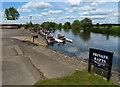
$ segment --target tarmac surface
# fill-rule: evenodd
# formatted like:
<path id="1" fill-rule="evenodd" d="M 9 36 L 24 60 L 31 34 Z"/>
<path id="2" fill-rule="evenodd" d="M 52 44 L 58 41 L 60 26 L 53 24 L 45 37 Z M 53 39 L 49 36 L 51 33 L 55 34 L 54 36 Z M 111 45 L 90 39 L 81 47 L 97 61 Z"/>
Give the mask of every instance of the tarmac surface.
<path id="1" fill-rule="evenodd" d="M 38 47 L 30 41 L 25 41 L 18 39 L 12 38 L 10 37 L 27 36 L 32 36 L 33 34 L 32 32 L 32 35 L 29 31 L 25 30 L 4 29 L 3 31 L 2 29 L 2 84 L 5 85 L 33 85 L 38 81 L 48 78 L 54 78 L 63 76 L 68 75 L 69 75 L 75 71 L 75 69 L 71 68 L 66 65 L 63 64 L 59 62 L 53 58 L 49 56 L 44 54 L 46 52 L 44 49 L 44 53 L 42 52 L 40 52 L 35 49 L 32 48 L 34 47 Z M 57 57 L 56 55 L 55 57 Z"/>

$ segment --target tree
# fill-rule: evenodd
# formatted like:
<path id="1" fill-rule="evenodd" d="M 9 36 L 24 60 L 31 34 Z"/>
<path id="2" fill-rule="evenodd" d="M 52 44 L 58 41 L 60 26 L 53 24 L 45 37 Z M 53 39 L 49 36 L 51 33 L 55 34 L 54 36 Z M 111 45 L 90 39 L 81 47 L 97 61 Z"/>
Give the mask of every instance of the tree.
<path id="1" fill-rule="evenodd" d="M 34 24 L 33 27 L 34 29 L 38 29 L 43 28 L 38 24 Z"/>
<path id="2" fill-rule="evenodd" d="M 64 29 L 70 29 L 71 27 L 71 23 L 69 22 L 65 22 L 63 26 Z"/>
<path id="3" fill-rule="evenodd" d="M 4 12 L 5 14 L 4 15 L 7 20 L 17 20 L 18 19 L 20 15 L 18 11 L 13 7 L 11 7 L 7 9 L 7 7 Z"/>
<path id="4" fill-rule="evenodd" d="M 79 29 L 80 31 L 81 27 L 81 22 L 78 20 L 74 20 L 72 24 L 72 29 Z"/>
<path id="5" fill-rule="evenodd" d="M 58 26 L 59 29 L 63 28 L 62 27 L 62 23 L 59 23 Z"/>
<path id="6" fill-rule="evenodd" d="M 32 28 L 33 26 L 32 22 L 28 22 L 30 23 L 26 23 L 25 26 L 26 30 L 28 28 Z"/>
<path id="7" fill-rule="evenodd" d="M 81 21 L 83 29 L 85 30 L 91 28 L 92 26 L 92 20 L 88 18 L 86 18 Z"/>
<path id="8" fill-rule="evenodd" d="M 97 28 L 99 28 L 99 23 L 96 24 Z"/>

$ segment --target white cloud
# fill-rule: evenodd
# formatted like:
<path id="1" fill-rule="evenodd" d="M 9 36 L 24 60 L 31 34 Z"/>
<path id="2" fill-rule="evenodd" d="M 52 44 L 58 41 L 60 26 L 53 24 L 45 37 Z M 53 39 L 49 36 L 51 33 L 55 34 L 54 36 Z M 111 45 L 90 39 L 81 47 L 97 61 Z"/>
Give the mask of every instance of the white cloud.
<path id="1" fill-rule="evenodd" d="M 99 15 L 87 16 L 83 16 L 85 15 L 79 17 L 83 18 L 87 18 L 85 17 L 90 18 L 95 20 L 100 19 L 98 20 L 102 19 L 100 20 L 107 18 L 107 16 Z"/>
<path id="2" fill-rule="evenodd" d="M 78 14 L 81 15 L 90 15 L 88 16 L 97 15 L 108 15 L 114 12 L 112 11 L 114 10 L 102 9 L 95 9 L 97 10 L 88 11 L 81 13 Z"/>
<path id="3" fill-rule="evenodd" d="M 48 18 L 49 21 L 51 21 L 55 19 L 56 18 Z"/>
<path id="4" fill-rule="evenodd" d="M 120 13 L 117 12 L 117 13 L 112 14 L 115 16 L 120 16 Z"/>
<path id="5" fill-rule="evenodd" d="M 47 10 L 52 7 L 52 5 L 48 3 L 44 2 L 30 2 L 22 6 L 22 8 L 27 8 L 35 10 Z"/>
<path id="6" fill-rule="evenodd" d="M 103 19 L 107 18 L 107 16 L 97 15 L 93 16 L 90 16 L 90 18 L 95 19 Z"/>
<path id="7" fill-rule="evenodd" d="M 21 12 L 31 12 L 31 10 L 24 8 L 19 8 L 18 11 Z"/>
<path id="8" fill-rule="evenodd" d="M 18 10 L 21 12 L 31 12 L 31 10 L 47 10 L 52 7 L 52 5 L 46 2 L 29 2 L 19 8 Z"/>
<path id="9" fill-rule="evenodd" d="M 47 13 L 41 13 L 41 15 L 45 16 L 49 14 Z"/>
<path id="10" fill-rule="evenodd" d="M 59 20 L 67 19 L 67 20 L 71 19 L 75 19 L 77 17 L 73 16 L 63 16 L 65 17 L 60 17 Z"/>
<path id="11" fill-rule="evenodd" d="M 79 3 L 83 0 L 68 0 L 64 2 L 67 3 L 72 6 L 77 6 L 81 4 Z"/>
<path id="12" fill-rule="evenodd" d="M 83 7 L 74 7 L 68 10 L 68 13 L 76 12 L 82 10 L 86 11 L 93 10 L 96 8 L 94 7 L 89 6 L 85 6 Z"/>
<path id="13" fill-rule="evenodd" d="M 57 10 L 53 11 L 55 10 L 50 10 L 50 11 L 42 13 L 40 14 L 44 16 L 51 15 L 60 14 L 64 12 L 61 10 Z"/>
<path id="14" fill-rule="evenodd" d="M 47 13 L 52 14 L 60 14 L 64 12 L 61 10 L 57 10 L 55 11 L 51 10 Z"/>
<path id="15" fill-rule="evenodd" d="M 68 10 L 70 8 L 65 8 L 65 10 Z"/>
<path id="16" fill-rule="evenodd" d="M 106 10 L 102 9 L 98 9 L 94 11 L 89 12 L 91 13 L 89 14 L 96 15 L 106 15 L 111 13 L 112 11 L 113 13 L 113 10 L 109 10 L 105 9 Z"/>
<path id="17" fill-rule="evenodd" d="M 79 15 L 88 15 L 90 13 L 88 12 L 81 12 L 83 13 L 79 13 Z"/>
<path id="18" fill-rule="evenodd" d="M 3 16 L 3 13 L 0 13 L 0 16 Z"/>
<path id="19" fill-rule="evenodd" d="M 94 1 L 91 5 L 93 6 L 97 6 L 99 4 L 95 2 Z"/>
<path id="20" fill-rule="evenodd" d="M 96 8 L 94 7 L 89 6 L 85 6 L 80 8 L 82 10 L 87 10 L 85 11 L 89 10 L 92 10 Z"/>

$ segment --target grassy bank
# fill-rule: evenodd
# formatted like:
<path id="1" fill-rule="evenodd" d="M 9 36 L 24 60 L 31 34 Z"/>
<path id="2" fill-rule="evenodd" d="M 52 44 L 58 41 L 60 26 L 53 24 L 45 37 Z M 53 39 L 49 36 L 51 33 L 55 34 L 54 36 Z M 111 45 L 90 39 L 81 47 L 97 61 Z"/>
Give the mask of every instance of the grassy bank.
<path id="1" fill-rule="evenodd" d="M 98 26 L 100 27 L 95 26 L 94 25 L 92 29 L 89 30 L 92 32 L 96 33 L 100 33 L 108 35 L 116 36 L 120 36 L 120 26 L 112 26 L 112 27 L 108 29 L 108 27 Z"/>
<path id="2" fill-rule="evenodd" d="M 94 73 L 89 73 L 86 71 L 76 71 L 76 72 L 69 76 L 67 76 L 59 78 L 52 79 L 44 80 L 35 84 L 36 85 L 116 85 L 111 81 L 108 82 L 107 80 L 105 80 L 99 76 L 97 75 L 92 74 Z"/>

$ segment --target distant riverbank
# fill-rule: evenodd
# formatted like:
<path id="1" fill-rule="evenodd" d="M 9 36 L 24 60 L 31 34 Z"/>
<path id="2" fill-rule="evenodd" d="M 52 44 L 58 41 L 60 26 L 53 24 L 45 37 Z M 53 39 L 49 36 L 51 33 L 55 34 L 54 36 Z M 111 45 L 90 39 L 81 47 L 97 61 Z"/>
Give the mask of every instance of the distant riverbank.
<path id="1" fill-rule="evenodd" d="M 119 36 L 120 38 L 120 26 L 113 26 L 109 28 L 107 27 L 102 26 L 96 27 L 98 26 L 93 26 L 90 30 L 91 32 L 104 34 L 107 35 L 115 36 Z"/>

